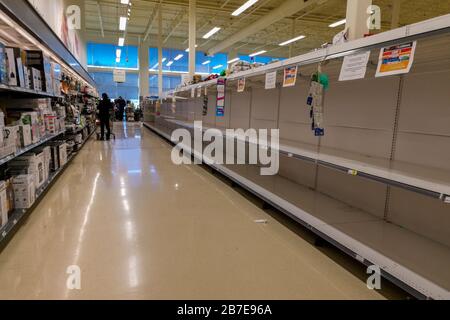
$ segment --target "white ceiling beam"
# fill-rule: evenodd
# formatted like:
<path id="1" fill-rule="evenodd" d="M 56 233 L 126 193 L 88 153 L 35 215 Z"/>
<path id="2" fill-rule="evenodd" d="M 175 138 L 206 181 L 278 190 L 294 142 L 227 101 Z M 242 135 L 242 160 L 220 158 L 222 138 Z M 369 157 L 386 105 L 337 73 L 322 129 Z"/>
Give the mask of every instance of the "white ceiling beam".
<path id="1" fill-rule="evenodd" d="M 188 12 L 189 11 L 184 9 L 174 18 L 169 29 L 170 30 L 168 35 L 166 37 L 163 42 L 165 44 L 169 39 L 172 35 L 173 33 L 180 25 L 184 20 Z"/>
<path id="2" fill-rule="evenodd" d="M 100 3 L 97 1 L 96 0 L 98 15 L 98 17 L 100 25 L 101 33 L 103 38 L 105 37 L 104 33 L 103 20 L 102 16 Z"/>
<path id="3" fill-rule="evenodd" d="M 237 42 L 241 41 L 257 32 L 266 28 L 272 24 L 284 18 L 289 17 L 301 10 L 302 10 L 320 1 L 318 0 L 288 0 L 283 2 L 279 7 L 273 10 L 266 15 L 239 31 L 213 47 L 209 49 L 208 54 L 212 55 L 218 52 L 224 51 L 226 49 L 230 47 Z"/>

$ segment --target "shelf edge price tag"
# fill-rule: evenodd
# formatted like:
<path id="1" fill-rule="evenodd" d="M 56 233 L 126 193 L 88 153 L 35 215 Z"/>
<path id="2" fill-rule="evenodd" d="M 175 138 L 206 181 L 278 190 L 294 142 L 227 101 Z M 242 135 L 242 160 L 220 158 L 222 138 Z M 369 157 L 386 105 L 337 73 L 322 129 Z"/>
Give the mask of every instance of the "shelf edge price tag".
<path id="1" fill-rule="evenodd" d="M 349 171 L 348 169 L 348 174 L 353 176 L 357 176 L 358 175 L 358 171 L 356 170 L 354 170 L 350 169 Z"/>

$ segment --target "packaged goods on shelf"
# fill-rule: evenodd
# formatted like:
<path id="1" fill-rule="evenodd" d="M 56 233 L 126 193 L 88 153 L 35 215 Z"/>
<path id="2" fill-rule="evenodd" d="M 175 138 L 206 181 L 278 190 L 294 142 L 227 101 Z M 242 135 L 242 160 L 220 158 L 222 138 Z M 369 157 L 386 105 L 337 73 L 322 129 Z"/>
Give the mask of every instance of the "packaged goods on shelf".
<path id="1" fill-rule="evenodd" d="M 34 89 L 39 91 L 48 92 L 52 92 L 54 88 L 47 88 L 51 83 L 51 65 L 50 60 L 42 51 L 36 50 L 26 50 L 25 53 L 25 63 L 27 67 L 32 68 L 33 78 L 36 82 L 34 82 L 35 86 Z"/>
<path id="2" fill-rule="evenodd" d="M 53 114 L 46 114 L 44 115 L 45 121 L 45 126 L 46 132 L 50 133 L 51 134 L 55 134 L 58 132 L 59 132 L 57 124 L 58 119 L 57 118 L 56 113 L 51 113 Z"/>
<path id="3" fill-rule="evenodd" d="M 21 145 L 21 147 L 25 148 L 26 147 L 32 144 L 32 137 L 31 126 L 27 124 L 25 125 L 19 125 L 19 133 Z"/>
<path id="4" fill-rule="evenodd" d="M 8 215 L 10 215 L 14 212 L 15 208 L 14 189 L 13 182 L 13 178 L 11 177 L 5 180 L 6 187 L 7 203 L 7 207 Z"/>
<path id="5" fill-rule="evenodd" d="M 20 130 L 20 126 L 6 126 L 5 129 L 5 140 L 4 145 L 7 146 L 15 146 L 16 148 L 21 147 L 21 141 L 19 132 Z"/>
<path id="6" fill-rule="evenodd" d="M 6 48 L 4 44 L 2 43 L 0 43 L 0 83 L 3 84 L 7 85 L 9 81 L 8 78 L 7 66 L 6 55 Z"/>
<path id="7" fill-rule="evenodd" d="M 4 181 L 0 181 L 0 226 L 3 227 L 8 221 L 8 204 L 7 193 L 6 182 Z"/>
<path id="8" fill-rule="evenodd" d="M 67 163 L 67 145 L 65 142 L 61 141 L 50 142 L 49 144 L 51 155 L 51 164 L 50 166 L 52 171 L 57 171 Z"/>
<path id="9" fill-rule="evenodd" d="M 6 47 L 6 54 L 8 71 L 9 85 L 12 86 L 18 86 L 23 87 L 25 86 L 24 81 L 23 67 L 21 55 L 21 49 L 14 47 Z"/>
<path id="10" fill-rule="evenodd" d="M 4 127 L 5 125 L 5 115 L 1 110 L 0 112 L 0 127 Z"/>
<path id="11" fill-rule="evenodd" d="M 67 149 L 67 145 L 68 144 L 64 143 L 60 145 L 59 150 L 59 162 L 61 167 L 65 166 L 67 164 L 68 158 Z"/>
<path id="12" fill-rule="evenodd" d="M 13 180 L 14 193 L 15 203 L 15 207 L 18 209 L 28 209 L 34 204 L 36 197 L 36 190 L 34 178 L 34 175 L 30 174 L 23 174 L 14 177 Z"/>
<path id="13" fill-rule="evenodd" d="M 12 174 L 21 174 L 19 173 L 34 174 L 34 180 L 36 188 L 40 188 L 46 181 L 44 158 L 43 152 L 30 152 L 16 158 L 7 164 Z"/>
<path id="14" fill-rule="evenodd" d="M 50 146 L 42 146 L 35 149 L 35 150 L 38 154 L 42 154 L 43 155 L 44 165 L 44 181 L 48 181 L 51 169 L 51 150 Z"/>

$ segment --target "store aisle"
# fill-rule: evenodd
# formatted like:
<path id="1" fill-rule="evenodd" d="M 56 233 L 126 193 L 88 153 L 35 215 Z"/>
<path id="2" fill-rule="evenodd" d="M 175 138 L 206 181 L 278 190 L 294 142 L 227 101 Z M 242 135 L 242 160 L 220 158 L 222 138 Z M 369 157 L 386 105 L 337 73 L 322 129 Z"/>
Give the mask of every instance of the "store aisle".
<path id="1" fill-rule="evenodd" d="M 202 168 L 193 166 L 175 166 L 170 161 L 171 147 L 160 138 L 137 125 L 119 126 L 115 128 L 117 139 L 114 143 L 90 141 L 39 205 L 30 218 L 0 255 L 0 299 L 263 299 L 380 299 L 381 295 L 367 289 L 365 283 L 290 230 L 273 219 L 241 195 Z M 81 290 L 68 290 L 67 283 L 69 266 L 79 266 L 81 273 Z M 256 224 L 256 219 L 269 219 L 269 224 Z"/>

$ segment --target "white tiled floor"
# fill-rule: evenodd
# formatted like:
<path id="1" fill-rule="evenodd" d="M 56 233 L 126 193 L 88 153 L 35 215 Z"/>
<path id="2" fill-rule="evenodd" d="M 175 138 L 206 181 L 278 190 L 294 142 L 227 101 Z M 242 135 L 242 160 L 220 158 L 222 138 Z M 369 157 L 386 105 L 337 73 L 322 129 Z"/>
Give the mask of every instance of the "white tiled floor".
<path id="1" fill-rule="evenodd" d="M 170 160 L 171 147 L 160 138 L 137 125 L 124 126 L 116 125 L 117 140 L 112 142 L 90 141 L 50 191 L 0 256 L 0 299 L 253 299 L 383 299 L 382 294 L 366 289 L 366 284 L 353 273 L 307 241 L 278 222 L 247 199 L 200 167 L 192 166 L 174 166 Z M 67 290 L 67 268 L 73 265 L 80 266 L 82 290 Z M 268 224 L 256 224 L 255 219 L 268 219 Z"/>

